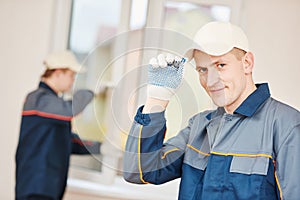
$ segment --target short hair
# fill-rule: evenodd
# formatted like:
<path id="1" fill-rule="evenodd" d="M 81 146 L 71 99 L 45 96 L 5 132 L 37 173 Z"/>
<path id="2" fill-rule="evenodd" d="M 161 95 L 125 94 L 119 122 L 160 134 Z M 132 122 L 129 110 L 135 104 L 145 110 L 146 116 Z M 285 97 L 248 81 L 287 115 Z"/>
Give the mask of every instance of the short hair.
<path id="1" fill-rule="evenodd" d="M 70 69 L 66 68 L 62 68 L 60 69 L 46 69 L 45 71 L 41 76 L 42 80 L 44 78 L 48 78 L 52 76 L 52 75 L 56 70 L 60 70 L 64 72 L 65 72 Z"/>
<path id="2" fill-rule="evenodd" d="M 243 57 L 247 52 L 241 49 L 235 47 L 228 53 L 232 53 L 237 59 L 238 60 L 240 61 L 240 59 L 241 61 Z"/>

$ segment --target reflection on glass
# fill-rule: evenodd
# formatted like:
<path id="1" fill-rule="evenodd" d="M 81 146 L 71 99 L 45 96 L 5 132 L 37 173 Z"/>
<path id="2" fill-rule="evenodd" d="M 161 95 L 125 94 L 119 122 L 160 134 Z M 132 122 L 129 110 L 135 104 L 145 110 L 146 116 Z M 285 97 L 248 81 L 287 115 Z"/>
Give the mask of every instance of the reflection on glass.
<path id="1" fill-rule="evenodd" d="M 120 18 L 121 0 L 111 0 L 107 1 L 91 0 L 74 0 L 72 14 L 70 36 L 69 45 L 70 49 L 78 53 L 87 53 L 93 49 L 96 44 L 105 40 L 115 34 L 116 34 Z"/>
<path id="2" fill-rule="evenodd" d="M 218 5 L 209 5 L 197 4 L 182 2 L 177 2 L 167 1 L 165 4 L 165 20 L 164 27 L 170 29 L 181 32 L 181 33 L 186 35 L 192 37 L 201 26 L 206 23 L 210 21 L 216 20 L 225 21 L 229 21 L 230 17 L 230 9 L 228 6 Z"/>
<path id="3" fill-rule="evenodd" d="M 148 0 L 132 0 L 131 3 L 131 8 L 130 25 L 130 29 L 133 30 L 140 29 L 144 28 L 146 24 L 147 10 L 148 4 Z"/>
<path id="4" fill-rule="evenodd" d="M 110 81 L 112 77 L 112 71 L 106 66 L 113 56 L 114 44 L 108 43 L 108 39 L 116 35 L 120 21 L 120 17 L 122 1 L 118 0 L 101 1 L 97 0 L 73 0 L 73 4 L 71 21 L 71 25 L 69 37 L 69 49 L 73 51 L 77 57 L 86 68 L 86 73 L 80 74 L 77 75 L 74 85 L 74 89 L 88 88 L 97 93 L 93 102 L 86 108 L 82 114 L 76 117 L 73 121 L 73 126 L 75 130 L 80 136 L 82 138 L 92 140 L 103 141 L 107 126 L 105 122 L 107 98 L 105 87 Z M 98 161 L 102 158 L 101 157 L 89 156 L 72 156 L 72 166 L 94 169 L 101 172 L 101 162 Z M 99 80 L 99 76 L 103 82 L 103 90 L 99 92 L 99 87 L 96 88 Z"/>
<path id="5" fill-rule="evenodd" d="M 147 17 L 153 17 L 156 13 L 147 13 L 148 0 L 131 0 L 131 12 L 126 16 L 122 16 L 130 19 L 130 37 L 125 34 L 120 34 L 115 38 L 120 22 L 123 1 L 119 0 L 100 1 L 98 0 L 73 0 L 73 7 L 69 43 L 69 47 L 87 69 L 86 73 L 78 75 L 75 84 L 75 89 L 83 87 L 87 87 L 97 92 L 94 102 L 91 103 L 83 113 L 74 120 L 75 129 L 82 138 L 103 141 L 106 132 L 117 134 L 120 130 L 127 133 L 130 126 L 130 121 L 123 115 L 128 115 L 126 105 L 114 103 L 114 109 L 120 119 L 118 121 L 121 129 L 117 131 L 113 130 L 109 130 L 108 126 L 111 122 L 111 103 L 112 85 L 115 91 L 121 91 L 131 95 L 129 90 L 131 85 L 138 85 L 139 79 L 139 71 L 134 68 L 140 66 L 141 59 L 143 52 L 138 50 L 127 52 L 130 49 L 140 49 L 143 45 L 143 39 L 145 35 L 144 28 L 146 25 Z M 201 26 L 208 21 L 217 20 L 228 21 L 230 17 L 230 8 L 225 6 L 217 5 L 204 5 L 181 2 L 166 1 L 164 5 L 165 12 L 164 21 L 164 28 L 177 32 L 191 38 L 199 28 Z M 187 122 L 178 123 L 181 111 L 181 105 L 185 105 L 187 111 L 184 115 L 184 120 L 188 120 L 188 117 L 197 112 L 211 106 L 211 102 L 200 86 L 197 76 L 192 67 L 187 67 L 185 78 L 187 86 L 184 88 L 190 88 L 189 91 L 178 90 L 177 99 L 180 99 L 180 106 L 177 100 L 171 101 L 167 111 L 169 126 L 167 138 L 178 132 Z M 79 166 L 85 168 L 94 169 L 99 171 L 104 170 L 97 158 L 91 157 L 76 157 L 72 156 L 72 166 Z M 178 34 L 172 34 L 160 44 L 167 44 L 169 50 L 175 49 L 179 50 L 176 38 Z M 128 106 L 129 110 L 136 110 L 130 107 L 136 107 L 135 102 Z M 121 75 L 125 73 L 133 76 L 127 79 Z M 120 94 L 120 97 L 114 99 L 121 101 L 124 95 Z M 122 141 L 123 147 L 126 138 L 124 133 Z M 197 97 L 191 101 L 190 96 Z M 113 86 L 115 82 L 120 84 Z M 140 48 L 131 48 L 136 46 Z"/>

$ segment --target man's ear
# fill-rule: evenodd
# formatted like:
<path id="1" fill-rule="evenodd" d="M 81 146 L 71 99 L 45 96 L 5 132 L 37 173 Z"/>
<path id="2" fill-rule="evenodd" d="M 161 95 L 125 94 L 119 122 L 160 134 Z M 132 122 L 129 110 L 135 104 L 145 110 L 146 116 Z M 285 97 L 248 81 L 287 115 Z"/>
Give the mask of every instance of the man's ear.
<path id="1" fill-rule="evenodd" d="M 247 52 L 243 58 L 242 60 L 244 68 L 246 74 L 252 73 L 252 72 L 254 65 L 254 56 L 252 52 Z"/>

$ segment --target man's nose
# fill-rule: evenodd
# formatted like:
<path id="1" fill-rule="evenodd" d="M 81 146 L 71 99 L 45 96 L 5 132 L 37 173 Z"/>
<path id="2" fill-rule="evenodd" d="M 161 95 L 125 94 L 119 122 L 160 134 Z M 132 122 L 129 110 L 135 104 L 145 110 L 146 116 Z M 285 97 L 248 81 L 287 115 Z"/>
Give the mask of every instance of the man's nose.
<path id="1" fill-rule="evenodd" d="M 208 70 L 207 81 L 207 85 L 208 87 L 212 86 L 218 82 L 220 77 L 218 70 L 214 69 L 216 68 L 212 68 Z"/>

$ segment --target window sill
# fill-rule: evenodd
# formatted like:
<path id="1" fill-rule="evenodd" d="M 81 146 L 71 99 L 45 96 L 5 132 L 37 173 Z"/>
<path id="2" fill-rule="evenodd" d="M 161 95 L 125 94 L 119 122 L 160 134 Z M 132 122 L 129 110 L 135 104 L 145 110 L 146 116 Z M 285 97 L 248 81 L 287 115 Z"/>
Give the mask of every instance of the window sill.
<path id="1" fill-rule="evenodd" d="M 171 182 L 160 185 L 140 185 L 128 183 L 121 177 L 117 176 L 112 184 L 105 184 L 97 183 L 85 180 L 70 178 L 68 180 L 67 193 L 73 193 L 80 194 L 80 196 L 87 196 L 87 197 L 91 196 L 99 198 L 100 197 L 105 197 L 109 199 L 128 200 L 151 200 L 155 199 L 160 200 L 168 200 L 177 199 L 178 195 L 178 191 L 179 179 L 175 180 Z"/>

